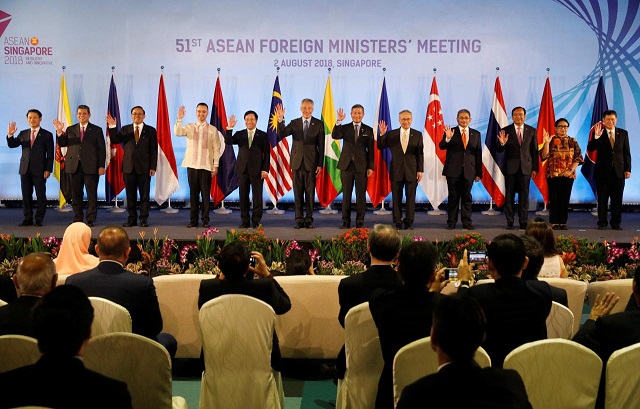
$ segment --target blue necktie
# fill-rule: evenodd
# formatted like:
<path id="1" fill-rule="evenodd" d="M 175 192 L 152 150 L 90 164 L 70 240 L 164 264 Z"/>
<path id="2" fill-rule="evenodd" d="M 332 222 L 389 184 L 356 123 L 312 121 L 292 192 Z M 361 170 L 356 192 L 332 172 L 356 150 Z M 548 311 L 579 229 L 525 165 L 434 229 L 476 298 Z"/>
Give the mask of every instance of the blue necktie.
<path id="1" fill-rule="evenodd" d="M 303 129 L 304 138 L 306 139 L 309 129 L 309 122 L 308 120 L 304 120 L 304 124 Z"/>

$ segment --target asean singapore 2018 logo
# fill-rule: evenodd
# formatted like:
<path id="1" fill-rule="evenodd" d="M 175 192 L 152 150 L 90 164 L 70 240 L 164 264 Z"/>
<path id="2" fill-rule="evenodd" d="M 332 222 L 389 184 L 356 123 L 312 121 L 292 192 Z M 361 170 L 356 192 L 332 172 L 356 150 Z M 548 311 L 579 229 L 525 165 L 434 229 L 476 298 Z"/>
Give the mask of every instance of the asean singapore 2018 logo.
<path id="1" fill-rule="evenodd" d="M 3 37 L 4 65 L 53 65 L 52 56 L 53 58 L 53 47 L 41 45 L 41 40 L 35 36 L 8 36 Z M 3 36 L 12 20 L 12 16 L 4 11 L 0 10 L 0 38 Z"/>

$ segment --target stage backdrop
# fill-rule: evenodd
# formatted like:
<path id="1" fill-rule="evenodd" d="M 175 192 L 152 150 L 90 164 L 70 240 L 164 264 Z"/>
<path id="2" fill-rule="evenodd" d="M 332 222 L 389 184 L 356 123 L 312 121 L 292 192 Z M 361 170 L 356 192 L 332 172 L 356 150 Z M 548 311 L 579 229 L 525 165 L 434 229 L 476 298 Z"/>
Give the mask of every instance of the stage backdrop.
<path id="1" fill-rule="evenodd" d="M 184 0 L 138 1 L 113 0 L 106 2 L 4 0 L 0 5 L 0 39 L 3 53 L 0 71 L 0 124 L 5 128 L 10 121 L 17 121 L 19 130 L 27 127 L 25 112 L 32 107 L 44 112 L 42 127 L 54 131 L 51 121 L 56 116 L 62 67 L 66 65 L 66 82 L 75 124 L 75 106 L 86 103 L 92 110 L 91 122 L 104 127 L 113 65 L 123 123 L 131 123 L 130 108 L 141 104 L 147 113 L 145 122 L 155 127 L 160 69 L 163 65 L 170 120 L 173 127 L 179 105 L 187 106 L 186 122 L 194 121 L 197 102 L 212 103 L 218 67 L 227 115 L 235 114 L 239 120 L 236 130 L 243 129 L 242 113 L 251 108 L 259 113 L 259 127 L 266 130 L 276 67 L 280 67 L 279 78 L 287 121 L 300 116 L 300 99 L 311 98 L 316 102 L 314 116 L 320 117 L 329 67 L 335 107 L 349 108 L 356 103 L 365 105 L 365 122 L 371 124 L 384 75 L 386 79 L 393 128 L 398 128 L 397 113 L 404 108 L 413 111 L 413 128 L 423 131 L 434 67 L 445 122 L 454 125 L 457 109 L 468 108 L 474 121 L 470 124 L 485 136 L 498 66 L 507 113 L 517 104 L 528 108 L 527 123 L 536 126 L 545 81 L 549 75 L 557 119 L 564 116 L 571 122 L 570 133 L 585 151 L 596 89 L 602 66 L 609 108 L 619 111 L 618 126 L 630 130 L 633 160 L 640 158 L 639 121 L 640 98 L 638 1 L 599 0 L 427 1 L 401 0 L 394 2 L 380 0 L 330 1 L 284 0 L 273 2 L 253 0 L 221 1 Z M 21 198 L 18 170 L 20 151 L 0 147 L 0 199 Z M 185 138 L 172 137 L 179 172 L 180 187 L 173 199 L 188 198 L 186 171 L 180 166 L 185 150 Z M 572 202 L 594 202 L 594 195 L 580 172 L 571 197 Z M 637 202 L 640 198 L 640 178 L 635 168 L 625 190 L 624 202 Z M 480 182 L 473 189 L 474 202 L 488 202 L 489 196 Z M 51 178 L 47 192 L 50 199 L 58 198 L 58 182 Z M 420 188 L 417 201 L 428 201 Z M 539 190 L 532 188 L 532 196 L 540 198 Z M 98 192 L 104 198 L 103 179 Z M 293 201 L 291 192 L 282 200 Z M 229 198 L 237 199 L 237 190 Z"/>

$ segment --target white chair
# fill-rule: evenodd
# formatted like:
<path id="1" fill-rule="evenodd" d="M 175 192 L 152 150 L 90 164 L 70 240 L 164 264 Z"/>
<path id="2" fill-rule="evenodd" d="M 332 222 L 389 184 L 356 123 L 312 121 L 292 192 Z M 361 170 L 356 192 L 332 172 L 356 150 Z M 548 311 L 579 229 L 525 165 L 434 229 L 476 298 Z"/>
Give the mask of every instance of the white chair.
<path id="1" fill-rule="evenodd" d="M 88 297 L 94 309 L 94 319 L 92 325 L 91 332 L 94 337 L 99 335 L 117 332 L 132 332 L 132 321 L 129 313 L 127 309 L 120 305 L 107 299 L 96 297 Z"/>
<path id="2" fill-rule="evenodd" d="M 350 309 L 345 318 L 345 329 L 346 371 L 343 379 L 339 380 L 336 401 L 336 409 L 356 408 L 360 409 L 373 408 L 375 404 L 378 384 L 384 365 L 378 332 L 369 309 L 369 303 L 365 302 Z"/>
<path id="3" fill-rule="evenodd" d="M 587 409 L 595 407 L 602 367 L 602 363 L 599 357 L 591 350 L 575 342 L 562 339 L 546 339 L 525 344 L 515 349 L 506 356 L 504 363 L 504 369 L 515 369 L 523 379 L 529 400 L 534 409 L 550 409 L 554 408 L 573 409 Z"/>
<path id="4" fill-rule="evenodd" d="M 607 363 L 606 370 L 605 405 L 605 409 L 632 408 L 640 408 L 640 394 L 638 391 L 638 385 L 640 385 L 640 371 L 638 371 L 638 362 L 640 362 L 640 342 L 613 352 Z"/>
<path id="5" fill-rule="evenodd" d="M 6 303 L 5 301 L 0 299 L 0 306 L 2 306 L 7 305 L 7 301 Z"/>
<path id="6" fill-rule="evenodd" d="M 120 332 L 101 335 L 91 338 L 84 355 L 84 362 L 86 367 L 109 377 L 125 382 L 132 397 L 132 406 L 137 409 L 187 409 L 187 403 L 182 397 L 172 397 L 171 359 L 165 348 L 157 342 L 137 334 Z"/>
<path id="7" fill-rule="evenodd" d="M 279 409 L 284 407 L 284 397 L 280 373 L 272 369 L 270 362 L 275 322 L 275 312 L 267 303 L 252 297 L 234 294 L 221 296 L 206 302 L 200 310 L 199 317 L 202 334 L 205 369 L 202 375 L 200 399 L 200 408 L 212 409 L 221 408 L 252 408 Z"/>
<path id="8" fill-rule="evenodd" d="M 601 298 L 608 292 L 612 292 L 619 296 L 620 298 L 619 302 L 615 305 L 611 312 L 613 314 L 624 311 L 626 307 L 632 292 L 632 283 L 633 279 L 620 279 L 604 281 L 598 281 L 589 283 L 586 291 L 589 305 L 592 307 L 598 294 Z"/>
<path id="9" fill-rule="evenodd" d="M 394 359 L 393 365 L 394 399 L 394 406 L 396 406 L 402 392 L 405 387 L 427 375 L 437 372 L 439 365 L 436 352 L 431 347 L 430 337 L 426 337 L 415 341 L 402 347 L 397 353 Z M 480 346 L 475 354 L 474 358 L 476 362 L 481 368 L 491 367 L 491 362 L 490 358 L 484 349 Z"/>
<path id="10" fill-rule="evenodd" d="M 0 373 L 4 372 L 25 366 L 35 364 L 41 356 L 36 339 L 27 336 L 19 335 L 4 335 L 0 337 Z"/>
<path id="11" fill-rule="evenodd" d="M 571 339 L 573 334 L 574 322 L 574 316 L 571 310 L 564 306 L 556 302 L 552 302 L 552 306 L 549 314 L 546 320 L 547 332 L 547 338 L 550 339 L 554 338 Z"/>
<path id="12" fill-rule="evenodd" d="M 572 336 L 578 331 L 580 324 L 580 318 L 582 314 L 585 301 L 585 297 L 588 287 L 586 282 L 564 278 L 539 278 L 540 281 L 544 281 L 555 287 L 562 288 L 567 292 L 568 307 L 572 312 L 574 316 L 574 320 Z"/>

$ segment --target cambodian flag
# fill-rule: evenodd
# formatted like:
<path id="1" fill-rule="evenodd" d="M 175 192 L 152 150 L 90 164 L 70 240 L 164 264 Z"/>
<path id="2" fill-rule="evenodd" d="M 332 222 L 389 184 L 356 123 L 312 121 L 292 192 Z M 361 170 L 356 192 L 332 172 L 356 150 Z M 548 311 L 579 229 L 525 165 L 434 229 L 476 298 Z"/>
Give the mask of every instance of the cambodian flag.
<path id="1" fill-rule="evenodd" d="M 589 141 L 594 137 L 594 126 L 599 123 L 600 123 L 604 112 L 608 110 L 608 106 L 602 74 L 601 74 L 598 84 L 596 92 L 594 104 L 591 121 L 591 126 L 589 134 Z M 597 159 L 597 151 L 588 152 L 585 148 L 585 153 L 584 162 L 582 166 L 581 172 L 588 182 L 597 199 L 597 193 L 596 182 L 594 172 Z"/>

